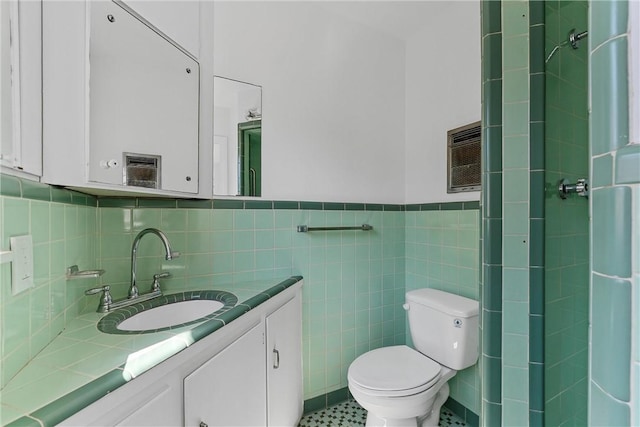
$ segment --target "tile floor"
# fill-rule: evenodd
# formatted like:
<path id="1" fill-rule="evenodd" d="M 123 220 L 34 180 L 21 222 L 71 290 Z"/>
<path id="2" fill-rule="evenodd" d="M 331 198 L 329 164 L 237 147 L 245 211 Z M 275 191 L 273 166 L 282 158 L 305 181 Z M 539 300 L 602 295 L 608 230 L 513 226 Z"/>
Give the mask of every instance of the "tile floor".
<path id="1" fill-rule="evenodd" d="M 366 417 L 366 411 L 353 400 L 351 400 L 305 415 L 301 420 L 298 427 L 322 427 L 327 426 L 350 427 L 360 427 L 365 425 Z M 467 426 L 462 420 L 446 408 L 442 408 L 440 418 L 439 427 L 450 427 Z"/>

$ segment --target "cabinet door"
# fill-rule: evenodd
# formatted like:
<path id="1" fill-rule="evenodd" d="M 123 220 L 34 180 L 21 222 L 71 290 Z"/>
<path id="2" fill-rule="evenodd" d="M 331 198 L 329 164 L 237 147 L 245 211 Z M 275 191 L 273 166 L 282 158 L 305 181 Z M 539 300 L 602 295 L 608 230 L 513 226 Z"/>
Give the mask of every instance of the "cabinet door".
<path id="1" fill-rule="evenodd" d="M 175 425 L 178 413 L 180 408 L 179 401 L 179 383 L 175 386 L 168 384 L 159 384 L 153 385 L 157 388 L 151 398 L 138 406 L 134 411 L 129 414 L 121 421 L 116 424 L 120 427 L 137 427 L 148 426 Z"/>
<path id="2" fill-rule="evenodd" d="M 42 174 L 42 34 L 41 28 L 42 16 L 42 1 L 13 0 L 0 2 L 0 119 L 0 165 L 8 168 L 38 176 Z"/>
<path id="3" fill-rule="evenodd" d="M 264 343 L 263 324 L 260 323 L 212 358 L 184 379 L 184 405 L 186 426 L 199 426 L 202 422 L 209 426 L 266 426 L 266 401 Z"/>
<path id="4" fill-rule="evenodd" d="M 302 375 L 301 300 L 298 292 L 296 297 L 266 318 L 267 340 L 267 386 L 268 406 L 267 413 L 269 426 L 296 426 L 301 416 L 303 402 Z"/>
<path id="5" fill-rule="evenodd" d="M 90 67 L 89 180 L 93 182 L 192 193 L 198 193 L 199 64 L 187 54 L 114 2 L 89 2 L 91 12 Z"/>

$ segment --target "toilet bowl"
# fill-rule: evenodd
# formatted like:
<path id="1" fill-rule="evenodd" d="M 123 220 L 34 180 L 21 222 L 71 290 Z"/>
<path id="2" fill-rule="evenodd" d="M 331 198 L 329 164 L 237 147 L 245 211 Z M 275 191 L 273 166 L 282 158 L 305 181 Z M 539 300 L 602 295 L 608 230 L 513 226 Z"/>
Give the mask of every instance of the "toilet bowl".
<path id="1" fill-rule="evenodd" d="M 355 400 L 368 411 L 366 426 L 383 426 L 398 427 L 402 426 L 423 427 L 438 425 L 440 409 L 449 394 L 448 380 L 455 375 L 455 371 L 441 365 L 407 346 L 394 346 L 376 349 L 362 355 L 351 364 L 348 373 L 349 389 Z"/>
<path id="2" fill-rule="evenodd" d="M 414 349 L 404 345 L 379 348 L 365 353 L 354 360 L 348 369 L 348 387 L 355 400 L 367 411 L 366 426 L 410 427 L 429 427 L 438 425 L 440 409 L 449 396 L 449 387 L 447 383 L 459 370 L 469 367 L 476 363 L 478 356 L 478 323 L 479 305 L 477 301 L 438 290 L 426 288 L 407 292 L 404 307 L 408 314 L 408 322 Z"/>

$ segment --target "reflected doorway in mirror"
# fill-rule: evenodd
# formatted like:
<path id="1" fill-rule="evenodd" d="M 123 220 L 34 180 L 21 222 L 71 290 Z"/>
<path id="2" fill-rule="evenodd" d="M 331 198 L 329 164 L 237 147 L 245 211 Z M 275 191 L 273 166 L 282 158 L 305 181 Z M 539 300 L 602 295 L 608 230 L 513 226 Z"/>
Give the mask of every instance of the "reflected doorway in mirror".
<path id="1" fill-rule="evenodd" d="M 256 85 L 222 77 L 214 76 L 214 118 L 213 181 L 214 196 L 250 196 L 257 197 L 261 196 L 262 106 L 262 88 Z"/>

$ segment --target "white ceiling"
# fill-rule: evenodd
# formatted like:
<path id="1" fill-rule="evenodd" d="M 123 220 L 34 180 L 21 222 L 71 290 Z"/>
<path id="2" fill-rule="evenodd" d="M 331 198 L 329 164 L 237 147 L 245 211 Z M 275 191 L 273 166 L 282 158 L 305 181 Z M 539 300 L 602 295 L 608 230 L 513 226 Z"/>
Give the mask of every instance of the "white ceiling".
<path id="1" fill-rule="evenodd" d="M 364 0 L 350 1 L 327 0 L 314 3 L 330 12 L 339 15 L 348 20 L 368 26 L 403 40 L 407 39 L 429 23 L 454 1 L 464 1 L 462 0 L 410 0 L 406 1 L 400 0 Z"/>

